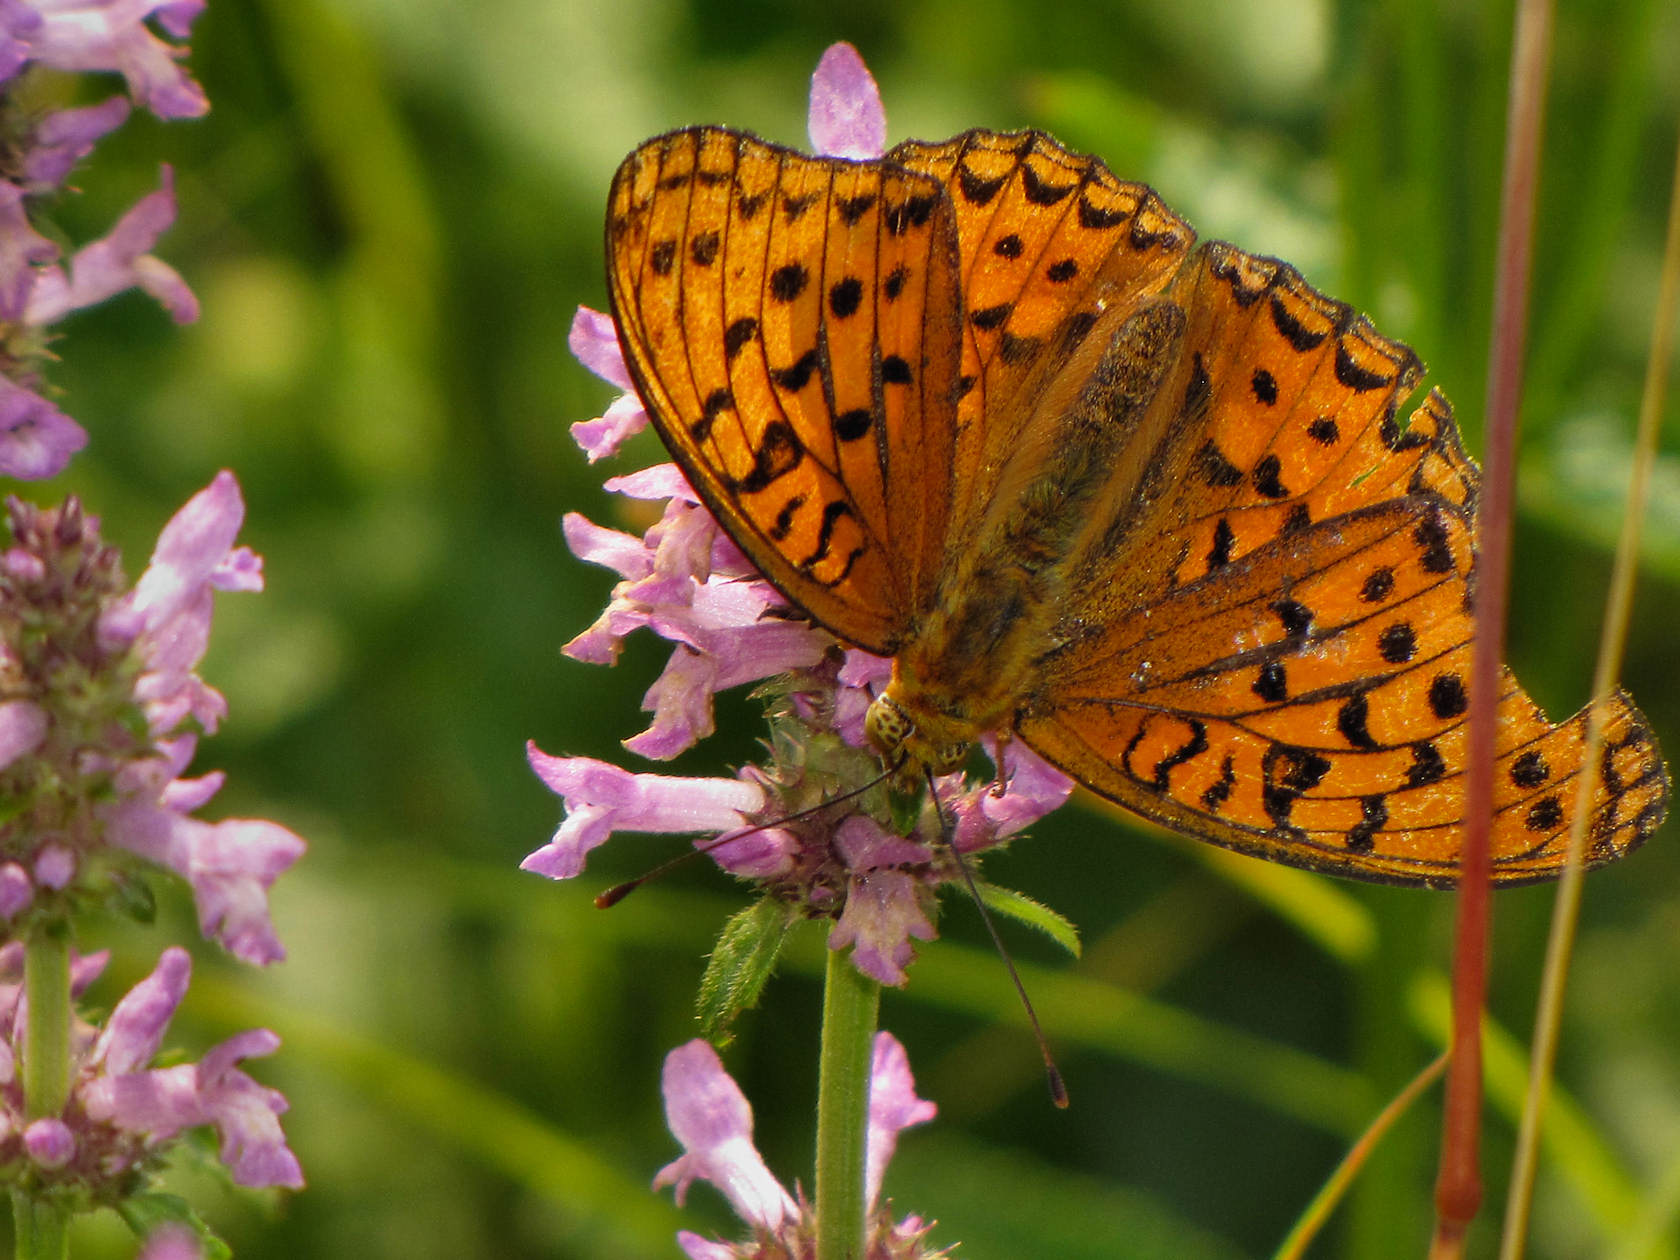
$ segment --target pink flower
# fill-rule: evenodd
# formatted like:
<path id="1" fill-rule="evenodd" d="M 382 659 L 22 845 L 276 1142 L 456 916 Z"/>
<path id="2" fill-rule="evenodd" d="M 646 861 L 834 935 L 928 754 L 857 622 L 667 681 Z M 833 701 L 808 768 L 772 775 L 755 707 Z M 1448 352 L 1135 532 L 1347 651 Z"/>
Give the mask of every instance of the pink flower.
<path id="1" fill-rule="evenodd" d="M 74 503 L 48 513 L 11 503 L 12 547 L 0 572 L 0 617 L 0 678 L 10 659 L 14 690 L 40 717 L 10 707 L 0 714 L 0 739 L 22 744 L 36 726 L 32 750 L 0 763 L 0 785 L 26 806 L 0 825 L 0 901 L 17 913 L 44 889 L 82 896 L 81 878 L 101 879 L 102 864 L 83 861 L 98 848 L 114 846 L 183 875 L 193 888 L 202 930 L 243 960 L 263 965 L 284 956 L 268 913 L 267 890 L 303 851 L 304 841 L 277 823 L 246 818 L 208 822 L 191 816 L 222 786 L 220 773 L 184 778 L 201 733 L 213 733 L 225 711 L 225 700 L 195 673 L 207 646 L 214 590 L 260 590 L 260 558 L 234 542 L 245 512 L 237 483 L 226 471 L 186 504 L 163 529 L 149 567 L 131 591 L 123 592 L 116 554 L 98 540 L 97 527 Z M 17 888 L 12 868 L 34 873 L 31 889 Z M 65 674 L 64 660 L 77 661 L 80 675 Z"/>
<path id="2" fill-rule="evenodd" d="M 668 1125 L 686 1152 L 656 1174 L 654 1189 L 673 1184 L 679 1207 L 695 1180 L 707 1181 L 723 1192 L 754 1236 L 742 1244 L 725 1244 L 682 1230 L 677 1240 L 691 1260 L 728 1260 L 809 1255 L 814 1244 L 814 1219 L 809 1205 L 779 1184 L 754 1146 L 752 1108 L 707 1041 L 696 1039 L 668 1053 L 661 1078 Z M 879 1201 L 881 1181 L 902 1129 L 930 1121 L 936 1113 L 935 1105 L 916 1096 L 905 1050 L 890 1033 L 878 1032 L 874 1040 L 866 1159 L 869 1221 L 867 1260 L 927 1260 L 945 1253 L 930 1251 L 925 1239 L 928 1228 L 915 1216 L 895 1223 Z"/>
<path id="3" fill-rule="evenodd" d="M 584 758 L 555 758 L 530 745 L 527 752 L 533 769 L 566 803 L 567 816 L 549 844 L 526 857 L 520 868 L 558 879 L 581 874 L 586 855 L 618 830 L 660 833 L 724 832 L 741 827 L 743 819 L 763 809 L 765 798 L 763 789 L 748 781 L 637 775 L 611 764 Z"/>
<path id="4" fill-rule="evenodd" d="M 56 189 L 76 164 L 89 153 L 98 140 L 121 125 L 131 113 L 130 101 L 120 96 L 114 96 L 97 105 L 63 110 L 48 115 L 35 126 L 25 146 L 21 164 L 23 177 L 31 193 L 39 195 Z"/>
<path id="5" fill-rule="evenodd" d="M 55 265 L 36 270 L 23 321 L 37 327 L 53 324 L 71 312 L 92 306 L 136 286 L 157 299 L 178 323 L 194 322 L 199 314 L 196 299 L 178 273 L 149 252 L 163 232 L 172 225 L 176 212 L 171 168 L 161 167 L 159 190 L 144 197 L 125 213 L 107 236 L 80 249 L 71 261 L 68 275 Z"/>
<path id="6" fill-rule="evenodd" d="M 165 950 L 155 970 L 118 1002 L 101 1031 L 77 1019 L 72 1032 L 72 1097 L 61 1115 L 24 1122 L 22 1085 L 15 1072 L 0 1074 L 0 1133 L 19 1133 L 22 1151 L 58 1182 L 96 1192 L 102 1187 L 130 1192 L 133 1177 L 159 1168 L 168 1146 L 185 1128 L 213 1127 L 221 1138 L 221 1156 L 239 1184 L 254 1187 L 302 1185 L 301 1168 L 286 1143 L 277 1119 L 288 1107 L 281 1094 L 260 1085 L 235 1066 L 240 1060 L 273 1052 L 279 1040 L 265 1029 L 243 1032 L 209 1051 L 200 1062 L 149 1069 L 188 984 L 192 963 L 183 949 Z M 21 1000 L 22 949 L 16 942 L 0 951 L 0 1057 L 12 1063 L 23 1050 L 24 1016 Z M 105 954 L 76 958 L 72 967 L 73 990 L 79 994 L 104 968 Z M 7 1139 L 0 1138 L 0 1159 L 6 1156 Z"/>
<path id="7" fill-rule="evenodd" d="M 196 117 L 209 110 L 203 90 L 179 65 L 187 50 L 159 39 L 145 24 L 153 16 L 168 35 L 184 40 L 205 0 L 12 0 L 0 13 L 0 71 L 12 75 L 24 61 L 34 61 L 64 71 L 108 71 L 123 74 L 134 101 L 162 118 Z"/>
<path id="8" fill-rule="evenodd" d="M 576 358 L 594 374 L 623 391 L 599 418 L 574 424 L 571 431 L 574 439 L 586 453 L 591 463 L 617 452 L 623 442 L 647 426 L 647 414 L 636 394 L 624 361 L 613 322 L 608 315 L 581 306 L 574 317 L 568 340 L 569 347 Z"/>
<path id="9" fill-rule="evenodd" d="M 701 833 L 696 843 L 733 874 L 763 882 L 771 894 L 813 916 L 831 918 L 830 948 L 852 947 L 855 966 L 884 984 L 903 985 L 916 940 L 932 940 L 935 889 L 958 875 L 941 838 L 963 854 L 995 845 L 1063 803 L 1072 782 L 1024 748 L 1013 745 L 995 780 L 969 787 L 960 774 L 944 776 L 909 835 L 898 834 L 863 722 L 869 703 L 891 674 L 891 662 L 842 645 L 798 614 L 719 527 L 676 468 L 662 465 L 606 482 L 608 489 L 638 499 L 665 500 L 662 516 L 640 539 L 568 514 L 564 534 L 576 557 L 612 569 L 620 578 L 602 615 L 564 648 L 576 660 L 612 665 L 626 636 L 644 628 L 676 645 L 664 670 L 643 701 L 654 720 L 625 747 L 653 759 L 673 758 L 713 730 L 713 698 L 719 690 L 770 679 L 772 761 L 728 779 L 695 780 L 636 774 L 594 761 L 529 751 L 532 767 L 565 802 L 565 818 L 550 843 L 527 858 L 524 867 L 560 879 L 581 873 L 586 855 L 617 830 Z M 874 81 L 850 44 L 829 48 L 813 76 L 809 122 L 813 145 L 821 152 L 856 159 L 879 157 L 885 149 L 885 117 Z M 584 366 L 623 391 L 605 415 L 572 430 L 593 463 L 648 422 L 609 317 L 581 308 L 573 324 L 570 345 Z"/>
<path id="10" fill-rule="evenodd" d="M 886 118 L 878 87 L 855 47 L 842 41 L 829 47 L 822 56 L 812 79 L 808 125 L 813 151 L 819 154 L 852 159 L 875 159 L 884 155 L 886 147 Z"/>
<path id="11" fill-rule="evenodd" d="M 136 1260 L 203 1260 L 203 1250 L 196 1234 L 185 1226 L 171 1222 L 159 1227 L 151 1233 Z"/>
<path id="12" fill-rule="evenodd" d="M 9 352 L 16 362 L 0 380 L 0 474 L 31 481 L 56 475 L 87 442 L 86 432 L 43 395 L 35 365 L 47 355 L 45 329 L 68 315 L 136 286 L 156 298 L 178 322 L 191 322 L 199 313 L 196 299 L 178 272 L 149 252 L 176 216 L 171 172 L 165 166 L 159 190 L 143 198 L 123 216 L 109 234 L 77 251 L 67 269 L 57 265 L 58 247 L 34 231 L 26 215 L 23 187 L 0 178 L 0 321 L 17 326 Z M 89 109 L 53 115 L 35 133 L 40 146 L 25 157 L 26 178 L 35 185 L 61 178 L 101 132 L 118 123 L 128 107 L 119 99 Z"/>

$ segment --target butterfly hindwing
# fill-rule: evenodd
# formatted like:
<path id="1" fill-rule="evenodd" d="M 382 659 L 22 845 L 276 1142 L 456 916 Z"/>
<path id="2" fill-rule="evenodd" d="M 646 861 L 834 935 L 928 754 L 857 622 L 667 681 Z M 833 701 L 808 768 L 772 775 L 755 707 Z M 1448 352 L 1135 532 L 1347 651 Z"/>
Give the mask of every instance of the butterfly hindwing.
<path id="1" fill-rule="evenodd" d="M 651 140 L 626 159 L 613 183 L 608 216 L 609 289 L 628 363 L 657 427 L 693 484 L 756 564 L 803 611 L 845 640 L 885 653 L 895 649 L 942 564 L 950 485 L 959 340 L 955 232 L 948 199 L 931 179 L 887 164 L 811 158 L 723 128 L 695 128 Z"/>
<path id="2" fill-rule="evenodd" d="M 1180 432 L 1180 487 L 1133 536 L 1089 564 L 1017 728 L 1030 745 L 1098 791 L 1177 830 L 1276 860 L 1384 881 L 1451 883 L 1463 828 L 1476 469 L 1461 450 L 1445 400 L 1432 393 L 1403 431 L 1394 412 L 1420 371 L 1410 351 L 1309 289 L 1290 268 L 1213 243 L 1171 291 L 1186 309 L 1187 405 L 1206 408 L 1193 431 Z M 1555 727 L 1506 673 L 1501 699 L 1494 878 L 1508 883 L 1554 876 L 1563 858 L 1587 713 Z M 1612 750 L 1594 800 L 1589 863 L 1602 864 L 1639 843 L 1660 819 L 1668 781 L 1639 713 L 1620 694 L 1602 701 Z M 1124 608 L 1103 592 L 1137 591 Z"/>

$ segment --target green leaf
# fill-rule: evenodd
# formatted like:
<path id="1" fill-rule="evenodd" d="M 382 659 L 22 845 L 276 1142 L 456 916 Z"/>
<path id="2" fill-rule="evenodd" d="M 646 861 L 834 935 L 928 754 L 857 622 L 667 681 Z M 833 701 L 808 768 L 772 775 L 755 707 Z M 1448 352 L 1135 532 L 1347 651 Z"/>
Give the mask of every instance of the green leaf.
<path id="1" fill-rule="evenodd" d="M 740 1011 L 753 1007 L 773 970 L 789 931 L 796 920 L 793 908 L 768 896 L 730 918 L 712 951 L 697 995 L 696 1008 L 704 1037 L 723 1045 L 730 1037 L 729 1028 Z"/>
<path id="2" fill-rule="evenodd" d="M 233 1252 L 196 1213 L 186 1200 L 176 1195 L 161 1193 L 143 1193 L 123 1200 L 117 1209 L 130 1228 L 140 1237 L 146 1237 L 163 1224 L 173 1222 L 181 1224 L 192 1230 L 201 1244 L 205 1260 L 231 1260 Z"/>
<path id="3" fill-rule="evenodd" d="M 1019 892 L 977 880 L 977 888 L 984 904 L 991 910 L 1040 931 L 1076 958 L 1081 957 L 1082 949 L 1077 926 L 1058 912 Z"/>

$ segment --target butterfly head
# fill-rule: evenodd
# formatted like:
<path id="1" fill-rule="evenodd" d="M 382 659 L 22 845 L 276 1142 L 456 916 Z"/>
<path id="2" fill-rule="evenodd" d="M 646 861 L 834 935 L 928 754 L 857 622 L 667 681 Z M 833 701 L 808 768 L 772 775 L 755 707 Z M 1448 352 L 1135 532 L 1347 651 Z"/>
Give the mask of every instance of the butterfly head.
<path id="1" fill-rule="evenodd" d="M 915 712 L 897 699 L 890 688 L 873 700 L 866 714 L 865 725 L 868 738 L 890 768 L 909 785 L 920 781 L 925 770 L 937 775 L 948 774 L 960 768 L 966 762 L 971 746 L 964 727 L 951 719 L 941 720 L 939 714 Z"/>

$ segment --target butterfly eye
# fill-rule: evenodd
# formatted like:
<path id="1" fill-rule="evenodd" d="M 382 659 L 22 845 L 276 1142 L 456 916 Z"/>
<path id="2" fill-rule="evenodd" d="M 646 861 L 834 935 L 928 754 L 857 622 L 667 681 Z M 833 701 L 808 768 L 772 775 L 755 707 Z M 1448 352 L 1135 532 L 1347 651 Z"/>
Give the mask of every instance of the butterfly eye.
<path id="1" fill-rule="evenodd" d="M 865 727 L 869 742 L 891 763 L 901 755 L 905 741 L 913 731 L 913 724 L 901 706 L 885 694 L 873 699 L 866 714 Z"/>

